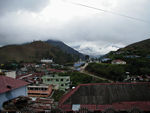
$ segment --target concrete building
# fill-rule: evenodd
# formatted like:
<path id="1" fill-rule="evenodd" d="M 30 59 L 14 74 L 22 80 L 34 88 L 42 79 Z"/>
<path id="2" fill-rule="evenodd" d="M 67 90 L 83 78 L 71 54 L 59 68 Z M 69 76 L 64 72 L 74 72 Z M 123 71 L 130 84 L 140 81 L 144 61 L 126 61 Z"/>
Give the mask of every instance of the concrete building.
<path id="1" fill-rule="evenodd" d="M 56 86 L 58 86 L 58 89 L 65 91 L 65 90 L 69 89 L 70 85 L 70 77 L 69 76 L 65 76 L 51 75 L 45 75 L 47 76 L 43 76 L 42 79 L 44 84 L 50 84 Z"/>
<path id="2" fill-rule="evenodd" d="M 9 71 L 5 72 L 5 74 L 7 77 L 16 78 L 16 71 Z"/>
<path id="3" fill-rule="evenodd" d="M 43 84 L 39 85 L 32 85 L 28 86 L 28 96 L 33 97 L 49 97 L 51 95 L 52 91 L 52 85 L 46 85 Z"/>
<path id="4" fill-rule="evenodd" d="M 1 74 L 0 79 L 0 109 L 2 109 L 2 107 L 3 103 L 7 101 L 15 98 L 19 96 L 27 96 L 27 87 L 28 83 L 21 80 L 17 80 L 9 77 L 3 76 Z"/>

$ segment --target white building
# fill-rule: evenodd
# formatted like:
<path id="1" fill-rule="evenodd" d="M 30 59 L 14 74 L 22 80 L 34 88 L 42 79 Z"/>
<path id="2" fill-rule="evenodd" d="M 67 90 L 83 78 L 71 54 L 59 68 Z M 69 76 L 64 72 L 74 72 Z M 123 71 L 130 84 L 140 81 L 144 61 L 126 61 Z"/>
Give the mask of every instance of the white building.
<path id="1" fill-rule="evenodd" d="M 5 74 L 7 77 L 16 78 L 16 71 L 7 71 L 9 72 L 5 72 Z"/>
<path id="2" fill-rule="evenodd" d="M 0 79 L 0 109 L 2 109 L 2 107 L 3 103 L 7 101 L 15 98 L 19 96 L 27 96 L 27 87 L 28 83 L 21 80 L 17 80 L 9 77 L 3 76 L 1 74 Z"/>
<path id="3" fill-rule="evenodd" d="M 53 60 L 51 59 L 41 59 L 41 62 L 44 63 L 53 63 Z"/>

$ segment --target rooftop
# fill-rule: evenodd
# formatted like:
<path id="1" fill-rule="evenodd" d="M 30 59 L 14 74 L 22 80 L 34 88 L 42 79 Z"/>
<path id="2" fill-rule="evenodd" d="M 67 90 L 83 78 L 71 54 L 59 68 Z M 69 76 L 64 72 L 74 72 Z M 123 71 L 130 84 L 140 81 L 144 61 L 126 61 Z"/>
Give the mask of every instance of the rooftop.
<path id="1" fill-rule="evenodd" d="M 0 76 L 0 93 L 2 93 L 13 90 L 14 89 L 15 89 L 28 85 L 28 83 L 21 80 L 19 80 L 12 78 L 4 76 Z"/>
<path id="2" fill-rule="evenodd" d="M 60 76 L 56 74 L 57 75 L 46 75 L 42 77 L 44 78 L 70 78 L 70 76 Z"/>
<path id="3" fill-rule="evenodd" d="M 125 62 L 125 61 L 118 59 L 114 60 L 111 62 Z"/>
<path id="4" fill-rule="evenodd" d="M 82 84 L 78 86 L 70 92 L 63 96 L 59 103 L 60 105 L 65 104 L 84 104 L 82 105 L 88 104 L 92 105 L 92 104 L 96 105 L 107 104 L 111 104 L 117 102 L 122 102 L 127 101 L 125 102 L 136 101 L 150 101 L 150 83 L 94 83 L 92 84 Z"/>

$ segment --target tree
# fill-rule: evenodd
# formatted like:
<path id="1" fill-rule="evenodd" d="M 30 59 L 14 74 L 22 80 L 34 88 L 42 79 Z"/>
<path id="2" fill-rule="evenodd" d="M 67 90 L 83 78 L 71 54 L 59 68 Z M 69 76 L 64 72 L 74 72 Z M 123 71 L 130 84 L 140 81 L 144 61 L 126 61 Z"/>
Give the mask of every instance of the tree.
<path id="1" fill-rule="evenodd" d="M 86 55 L 85 58 L 85 60 L 89 60 L 89 55 Z"/>

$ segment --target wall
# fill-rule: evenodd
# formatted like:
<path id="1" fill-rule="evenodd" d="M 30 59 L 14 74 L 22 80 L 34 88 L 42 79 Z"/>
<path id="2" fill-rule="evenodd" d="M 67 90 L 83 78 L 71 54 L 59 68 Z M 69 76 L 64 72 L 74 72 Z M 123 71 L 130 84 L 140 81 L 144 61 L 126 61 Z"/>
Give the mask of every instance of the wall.
<path id="1" fill-rule="evenodd" d="M 5 73 L 7 77 L 16 78 L 16 71 L 11 71 L 9 72 L 5 72 Z"/>
<path id="2" fill-rule="evenodd" d="M 25 86 L 17 89 L 15 89 L 11 91 L 0 94 L 0 109 L 2 109 L 2 107 L 3 103 L 11 99 L 15 98 L 19 96 L 27 96 L 27 87 Z"/>
<path id="3" fill-rule="evenodd" d="M 59 88 L 60 90 L 64 90 L 65 91 L 65 89 L 68 89 L 70 85 L 70 77 L 69 76 L 66 76 L 67 77 L 55 76 L 55 77 L 51 77 L 51 76 L 45 76 L 41 78 L 43 79 L 43 82 L 44 84 L 53 84 L 53 85 L 59 85 Z M 47 79 L 50 79 L 49 81 Z M 63 81 L 60 80 L 63 79 Z M 62 84 L 64 85 L 62 86 Z M 50 80 L 53 79 L 53 80 Z M 68 79 L 68 82 L 67 79 Z M 58 79 L 56 80 L 56 79 Z M 58 81 L 57 81 L 58 80 Z"/>
<path id="4" fill-rule="evenodd" d="M 33 97 L 47 97 L 51 95 L 52 91 L 52 85 L 48 85 L 50 86 L 42 86 L 44 87 L 40 86 L 27 86 L 34 89 L 28 89 L 28 96 Z M 47 90 L 43 90 L 40 88 L 47 88 Z M 39 88 L 37 90 L 34 88 Z"/>

